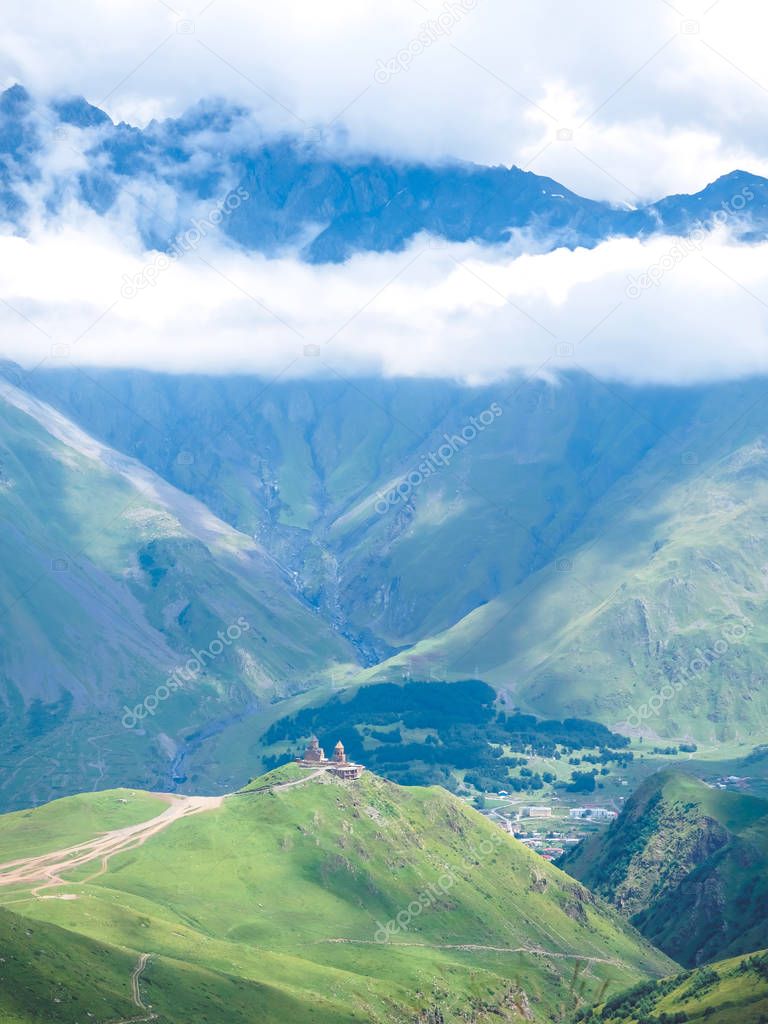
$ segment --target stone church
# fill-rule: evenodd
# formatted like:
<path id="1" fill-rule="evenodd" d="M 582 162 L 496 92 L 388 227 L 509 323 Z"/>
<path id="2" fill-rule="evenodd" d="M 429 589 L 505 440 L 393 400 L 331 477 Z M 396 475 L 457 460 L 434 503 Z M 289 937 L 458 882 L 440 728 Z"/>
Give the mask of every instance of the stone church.
<path id="1" fill-rule="evenodd" d="M 352 762 L 347 759 L 344 747 L 340 740 L 336 745 L 331 759 L 326 758 L 324 749 L 319 746 L 318 738 L 312 737 L 302 757 L 296 757 L 296 763 L 301 767 L 327 770 L 340 779 L 349 780 L 359 779 L 365 769 L 363 765 Z"/>

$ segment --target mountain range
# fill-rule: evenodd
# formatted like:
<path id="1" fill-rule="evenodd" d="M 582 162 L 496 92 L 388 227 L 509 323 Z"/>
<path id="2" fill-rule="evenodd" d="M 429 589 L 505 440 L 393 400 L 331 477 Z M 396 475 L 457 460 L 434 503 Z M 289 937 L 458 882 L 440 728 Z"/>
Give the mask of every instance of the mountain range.
<path id="1" fill-rule="evenodd" d="M 70 365 L 65 359 L 0 363 L 0 1012 L 7 1024 L 167 1023 L 428 1024 L 530 1021 L 539 1024 L 765 1024 L 768 993 L 768 803 L 764 798 L 768 721 L 768 381 L 759 377 L 669 387 L 596 378 L 565 345 L 555 368 L 472 386 L 447 379 L 354 376 L 321 360 L 271 379 L 250 373 L 167 373 Z M 685 236 L 723 224 L 743 247 L 768 238 L 768 180 L 737 170 L 699 191 L 617 208 L 518 167 L 487 167 L 445 159 L 428 164 L 353 151 L 341 130 L 322 128 L 300 135 L 267 133 L 247 110 L 214 99 L 144 128 L 118 123 L 82 97 L 38 99 L 17 84 L 0 94 L 0 231 L 20 237 L 96 214 L 147 250 L 176 251 L 203 220 L 230 249 L 332 265 L 371 253 L 470 242 L 516 254 L 596 246 L 609 239 Z M 313 734 L 327 747 L 341 734 L 368 770 L 351 782 L 292 758 Z M 539 793 L 546 806 L 521 806 L 521 793 Z"/>
<path id="2" fill-rule="evenodd" d="M 585 373 L 471 389 L 441 381 L 328 380 L 273 382 L 246 376 L 228 378 L 77 369 L 26 371 L 7 363 L 2 395 L 2 515 L 6 525 L 2 691 L 6 808 L 102 784 L 170 785 L 194 768 L 198 784 L 224 791 L 242 782 L 243 757 L 258 758 L 258 737 L 275 718 L 306 702 L 372 681 L 484 679 L 496 688 L 505 704 L 546 717 L 591 719 L 635 737 L 760 742 L 768 720 L 764 615 L 768 558 L 763 526 L 768 450 L 763 380 L 687 388 L 646 388 L 604 383 Z M 120 719 L 227 629 L 242 616 L 252 627 L 203 666 L 141 722 L 124 729 Z M 407 479 L 426 457 L 487 412 L 490 424 L 414 485 Z"/>
<path id="3" fill-rule="evenodd" d="M 79 96 L 43 102 L 17 84 L 0 94 L 0 215 L 14 230 L 24 233 L 30 211 L 54 220 L 69 201 L 78 201 L 101 215 L 117 211 L 126 200 L 132 201 L 135 226 L 149 248 L 165 250 L 197 219 L 225 204 L 220 228 L 235 245 L 272 255 L 291 250 L 312 263 L 340 262 L 358 252 L 399 250 L 420 233 L 450 242 L 508 243 L 528 251 L 594 245 L 610 237 L 646 237 L 655 233 L 685 234 L 723 221 L 745 242 L 765 238 L 768 231 L 768 181 L 738 169 L 692 195 L 672 195 L 631 209 L 584 198 L 552 179 L 513 167 L 489 167 L 446 160 L 437 164 L 409 163 L 353 151 L 338 130 L 315 130 L 302 135 L 267 135 L 246 110 L 213 100 L 203 101 L 180 117 L 151 122 L 144 128 L 112 122 L 106 113 Z M 68 160 L 47 160 L 54 147 L 63 148 Z M 224 203 L 231 194 L 239 196 L 237 203 Z"/>
<path id="4" fill-rule="evenodd" d="M 748 743 L 763 740 L 768 719 L 764 505 L 768 451 L 764 379 L 675 387 L 630 385 L 593 377 L 575 359 L 557 372 L 470 388 L 447 380 L 347 377 L 334 368 L 299 379 L 177 374 L 3 363 L 0 372 L 0 514 L 5 524 L 0 582 L 3 640 L 0 661 L 0 803 L 8 809 L 122 781 L 147 788 L 198 785 L 221 793 L 242 784 L 244 767 L 264 753 L 261 738 L 276 719 L 367 683 L 480 680 L 492 684 L 504 706 L 548 719 L 588 719 L 635 738 Z M 510 243 L 532 251 L 711 226 L 723 217 L 744 244 L 764 237 L 768 218 L 766 181 L 738 170 L 691 196 L 671 196 L 629 211 L 579 197 L 554 181 L 516 168 L 492 168 L 446 161 L 429 167 L 351 151 L 340 134 L 268 137 L 246 111 L 215 100 L 143 128 L 117 123 L 83 98 L 37 99 L 18 84 L 0 94 L 0 212 L 7 231 L 25 234 L 32 220 L 55 223 L 76 203 L 104 216 L 131 217 L 146 247 L 167 248 L 184 228 L 232 194 L 249 198 L 232 205 L 219 227 L 229 244 L 273 256 L 289 251 L 311 262 L 342 261 L 359 252 L 397 250 L 421 233 L 443 242 Z"/>

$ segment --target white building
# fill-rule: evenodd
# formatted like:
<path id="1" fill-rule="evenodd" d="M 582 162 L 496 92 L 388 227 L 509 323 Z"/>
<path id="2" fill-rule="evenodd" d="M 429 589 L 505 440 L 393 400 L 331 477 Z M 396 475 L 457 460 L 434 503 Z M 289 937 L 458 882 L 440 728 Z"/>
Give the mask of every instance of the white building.
<path id="1" fill-rule="evenodd" d="M 599 808 L 593 808 L 591 814 L 592 820 L 605 821 L 614 820 L 619 815 L 616 811 L 605 808 L 597 807 Z"/>
<path id="2" fill-rule="evenodd" d="M 572 819 L 587 819 L 595 821 L 606 821 L 615 819 L 618 816 L 616 811 L 600 807 L 578 807 L 569 809 L 569 817 Z"/>
<path id="3" fill-rule="evenodd" d="M 529 806 L 521 808 L 523 817 L 538 818 L 548 818 L 552 816 L 552 808 L 547 806 Z"/>

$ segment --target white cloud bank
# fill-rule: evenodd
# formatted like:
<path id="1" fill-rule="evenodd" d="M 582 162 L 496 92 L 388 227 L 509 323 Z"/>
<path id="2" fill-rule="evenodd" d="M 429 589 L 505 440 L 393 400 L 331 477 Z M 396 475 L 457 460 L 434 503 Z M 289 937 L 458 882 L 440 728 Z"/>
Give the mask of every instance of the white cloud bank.
<path id="1" fill-rule="evenodd" d="M 360 254 L 344 265 L 311 266 L 292 258 L 272 260 L 227 248 L 211 235 L 176 261 L 145 252 L 123 227 L 78 207 L 57 230 L 38 226 L 28 238 L 0 236 L 0 351 L 25 366 L 78 364 L 216 373 L 251 372 L 268 375 L 367 374 L 449 377 L 475 383 L 495 379 L 515 370 L 546 373 L 581 368 L 603 377 L 630 381 L 685 383 L 768 372 L 768 245 L 734 245 L 724 227 L 695 239 L 609 240 L 593 250 L 559 250 L 543 255 L 518 255 L 510 249 L 447 245 L 420 237 L 402 254 Z"/>
<path id="2" fill-rule="evenodd" d="M 768 174 L 763 44 L 768 28 L 768 8 L 757 0 L 686 0 L 684 5 L 652 0 L 520 3 L 501 0 L 395 0 L 385 5 L 349 0 L 286 0 L 278 5 L 222 0 L 185 10 L 177 0 L 75 0 L 40 14 L 29 2 L 5 0 L 0 55 L 0 79 L 20 81 L 42 96 L 81 93 L 116 117 L 138 122 L 181 111 L 202 97 L 221 96 L 252 108 L 264 129 L 337 133 L 352 147 L 433 159 L 447 154 L 486 163 L 514 163 L 552 176 L 584 194 L 632 203 L 674 191 L 694 191 L 733 167 Z M 469 245 L 445 247 L 417 238 L 404 254 L 360 254 L 343 266 L 311 267 L 290 256 L 276 261 L 235 251 L 211 235 L 131 297 L 125 282 L 157 266 L 157 255 L 143 253 L 125 209 L 104 220 L 77 206 L 52 223 L 33 222 L 28 238 L 0 236 L 0 353 L 28 365 L 72 363 L 216 372 L 424 375 L 483 382 L 516 370 L 546 372 L 581 367 L 601 376 L 635 381 L 686 382 L 768 372 L 768 246 L 736 246 L 723 228 L 697 246 L 666 238 L 607 241 L 594 250 L 520 256 L 521 245 L 492 249 Z M 52 144 L 43 172 L 52 180 L 79 158 Z M 146 181 L 154 206 L 175 213 L 174 191 Z M 652 268 L 653 284 L 627 286 Z"/>
<path id="3" fill-rule="evenodd" d="M 768 82 L 764 77 L 764 41 L 768 32 L 768 7 L 759 0 L 591 0 L 586 5 L 554 0 L 393 0 L 385 5 L 366 0 L 283 0 L 278 4 L 223 0 L 187 6 L 187 0 L 71 0 L 65 5 L 47 4 L 44 14 L 26 0 L 4 0 L 0 52 L 0 80 L 24 82 L 31 90 L 50 94 L 81 93 L 116 117 L 138 122 L 181 111 L 202 97 L 219 95 L 252 107 L 265 126 L 303 131 L 318 126 L 344 127 L 351 145 L 403 155 L 434 158 L 445 154 L 481 162 L 526 165 L 592 197 L 631 202 L 676 191 L 694 191 L 734 167 L 768 173 L 768 136 L 763 128 Z M 398 69 L 383 75 L 382 66 Z"/>

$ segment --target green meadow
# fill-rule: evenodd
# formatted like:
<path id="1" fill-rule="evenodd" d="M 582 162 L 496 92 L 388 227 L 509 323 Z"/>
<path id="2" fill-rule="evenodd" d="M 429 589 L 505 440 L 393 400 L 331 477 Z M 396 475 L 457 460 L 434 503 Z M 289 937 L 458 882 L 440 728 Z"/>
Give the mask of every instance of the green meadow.
<path id="1" fill-rule="evenodd" d="M 205 1006 L 205 1022 L 225 1024 L 256 1019 L 269 1022 L 412 1022 L 422 1009 L 438 1005 L 445 1014 L 475 1013 L 478 1020 L 513 1019 L 523 1001 L 536 1020 L 550 1020 L 566 1006 L 591 1004 L 601 995 L 671 971 L 675 966 L 647 943 L 613 910 L 458 800 L 438 788 L 402 788 L 368 773 L 357 783 L 341 783 L 326 775 L 283 790 L 274 786 L 303 776 L 300 769 L 290 765 L 257 780 L 215 809 L 180 819 L 138 848 L 115 855 L 97 878 L 92 864 L 82 866 L 62 885 L 36 897 L 10 892 L 14 914 L 80 942 L 97 943 L 111 951 L 102 986 L 113 992 L 113 972 L 123 972 L 126 992 L 129 973 L 124 967 L 142 953 L 152 954 L 141 982 L 145 999 L 166 1021 L 188 1024 L 191 1006 Z M 9 860 L 19 845 L 17 815 L 0 817 L 0 860 Z M 92 797 L 128 811 L 115 793 Z M 61 846 L 51 830 L 51 849 Z M 41 807 L 31 817 L 52 813 Z"/>

